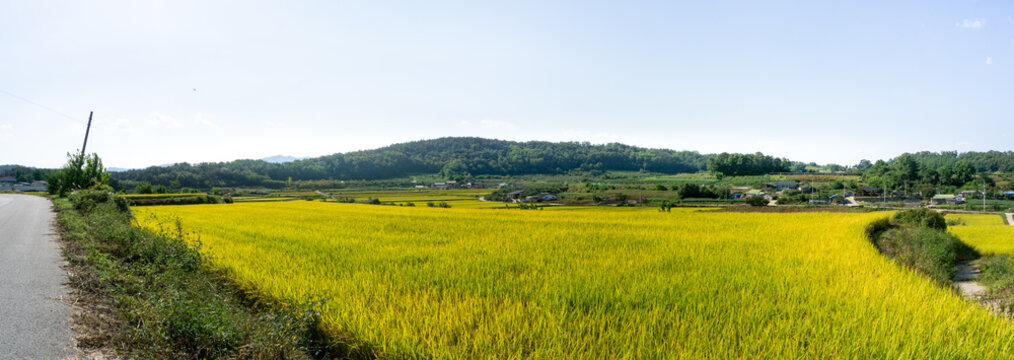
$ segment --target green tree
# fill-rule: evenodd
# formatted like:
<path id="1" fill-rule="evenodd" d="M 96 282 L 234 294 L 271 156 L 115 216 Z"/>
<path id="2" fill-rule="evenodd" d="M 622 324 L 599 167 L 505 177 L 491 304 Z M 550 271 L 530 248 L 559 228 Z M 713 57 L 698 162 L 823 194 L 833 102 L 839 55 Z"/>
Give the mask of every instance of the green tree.
<path id="1" fill-rule="evenodd" d="M 762 197 L 751 197 L 746 199 L 746 201 L 749 205 L 754 206 L 767 206 L 769 202 L 768 200 Z"/>
<path id="2" fill-rule="evenodd" d="M 153 188 L 151 183 L 145 181 L 138 184 L 135 188 L 135 192 L 139 194 L 152 194 L 153 192 Z M 218 194 L 213 194 L 216 195 Z"/>
<path id="3" fill-rule="evenodd" d="M 107 185 L 109 181 L 110 175 L 104 168 L 101 160 L 96 153 L 85 156 L 68 153 L 68 160 L 66 165 L 60 170 L 50 173 L 48 180 L 50 193 L 64 196 L 71 191 Z"/>

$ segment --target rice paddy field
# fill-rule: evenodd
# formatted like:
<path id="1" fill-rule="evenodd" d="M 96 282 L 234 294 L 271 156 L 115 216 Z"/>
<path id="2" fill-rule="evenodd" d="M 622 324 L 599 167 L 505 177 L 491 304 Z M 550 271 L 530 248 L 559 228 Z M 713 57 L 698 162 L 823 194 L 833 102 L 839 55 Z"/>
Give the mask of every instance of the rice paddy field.
<path id="1" fill-rule="evenodd" d="M 133 210 L 139 225 L 156 230 L 173 227 L 177 217 L 216 267 L 227 270 L 247 290 L 290 304 L 314 304 L 331 336 L 385 357 L 506 359 L 757 358 L 1008 358 L 1014 349 L 1014 325 L 921 275 L 905 269 L 880 255 L 865 235 L 864 227 L 887 213 L 743 213 L 674 209 L 669 214 L 641 208 L 557 208 L 544 211 L 407 207 L 298 201 L 289 202 L 139 207 Z"/>
<path id="2" fill-rule="evenodd" d="M 956 235 L 963 241 L 985 254 L 1014 254 L 1014 226 L 1006 225 L 1001 215 L 996 214 L 948 214 L 945 218 L 953 224 L 948 227 L 948 231 Z"/>

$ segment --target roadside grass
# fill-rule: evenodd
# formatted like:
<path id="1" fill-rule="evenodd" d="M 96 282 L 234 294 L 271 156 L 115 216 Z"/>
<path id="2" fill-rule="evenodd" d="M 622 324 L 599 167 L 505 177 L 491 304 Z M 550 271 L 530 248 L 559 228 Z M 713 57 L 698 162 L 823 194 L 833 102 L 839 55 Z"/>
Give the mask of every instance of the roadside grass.
<path id="1" fill-rule="evenodd" d="M 53 198 L 62 232 L 64 252 L 69 264 L 69 284 L 82 311 L 75 311 L 75 328 L 85 333 L 78 335 L 78 345 L 82 350 L 111 349 L 118 355 L 127 358 L 160 359 L 302 359 L 340 357 L 366 358 L 368 354 L 350 354 L 347 347 L 328 345 L 319 330 L 317 313 L 294 306 L 284 306 L 254 297 L 249 297 L 223 274 L 206 265 L 206 259 L 198 250 L 199 244 L 189 245 L 180 240 L 187 235 L 179 228 L 167 233 L 157 234 L 133 226 L 132 217 L 124 199 L 113 194 L 96 191 L 75 192 L 68 198 Z"/>

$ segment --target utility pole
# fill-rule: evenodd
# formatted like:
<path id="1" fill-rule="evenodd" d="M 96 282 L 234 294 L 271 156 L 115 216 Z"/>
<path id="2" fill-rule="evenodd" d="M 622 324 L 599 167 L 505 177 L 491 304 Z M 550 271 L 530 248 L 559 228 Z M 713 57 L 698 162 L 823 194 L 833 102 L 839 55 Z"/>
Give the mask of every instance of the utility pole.
<path id="1" fill-rule="evenodd" d="M 887 190 L 886 180 L 887 179 L 883 180 L 883 186 L 884 190 L 883 191 L 883 206 L 887 207 L 886 206 Z"/>
<path id="2" fill-rule="evenodd" d="M 84 159 L 85 153 L 85 148 L 87 144 L 87 140 L 90 132 L 90 128 L 92 121 L 93 111 L 90 111 L 88 123 L 86 130 L 86 134 L 84 140 L 84 142 L 82 146 L 81 153 L 82 160 Z"/>
<path id="3" fill-rule="evenodd" d="M 986 185 L 984 180 L 983 183 L 983 190 L 982 194 L 983 202 L 983 212 L 987 211 L 986 210 Z"/>

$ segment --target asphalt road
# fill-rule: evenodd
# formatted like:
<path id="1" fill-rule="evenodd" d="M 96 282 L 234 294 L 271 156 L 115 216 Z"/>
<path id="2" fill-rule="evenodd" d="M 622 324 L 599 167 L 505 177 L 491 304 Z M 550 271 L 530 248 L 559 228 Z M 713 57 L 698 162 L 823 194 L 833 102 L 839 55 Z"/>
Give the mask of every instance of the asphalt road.
<path id="1" fill-rule="evenodd" d="M 63 259 L 56 241 L 58 236 L 53 227 L 55 215 L 51 210 L 51 202 L 43 197 L 24 195 L 0 194 L 0 359 L 61 359 L 74 358 L 76 353 L 72 345 L 72 332 L 70 326 L 71 306 L 61 299 L 67 295 L 66 274 L 61 268 Z"/>

